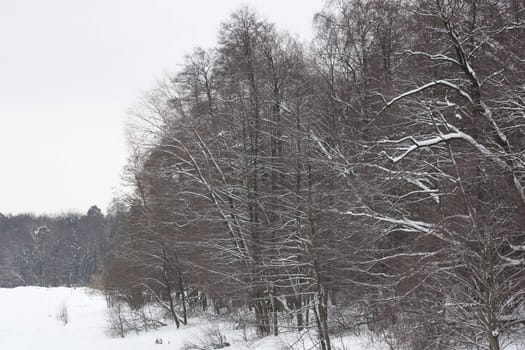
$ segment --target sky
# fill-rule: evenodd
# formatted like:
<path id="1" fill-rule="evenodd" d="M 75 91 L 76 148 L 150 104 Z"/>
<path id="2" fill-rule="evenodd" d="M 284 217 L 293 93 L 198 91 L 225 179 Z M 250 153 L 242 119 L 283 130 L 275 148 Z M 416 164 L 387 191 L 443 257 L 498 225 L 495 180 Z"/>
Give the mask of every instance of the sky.
<path id="1" fill-rule="evenodd" d="M 196 46 L 211 47 L 215 45 L 219 26 L 239 7 L 247 5 L 279 28 L 306 40 L 312 38 L 312 16 L 323 7 L 325 0 L 17 0 L 0 0 L 0 213 L 16 213 L 52 214 L 72 211 L 85 212 L 94 204 L 105 210 L 121 187 L 121 172 L 127 156 L 125 126 L 129 111 L 156 82 L 177 69 L 183 61 L 183 57 Z"/>

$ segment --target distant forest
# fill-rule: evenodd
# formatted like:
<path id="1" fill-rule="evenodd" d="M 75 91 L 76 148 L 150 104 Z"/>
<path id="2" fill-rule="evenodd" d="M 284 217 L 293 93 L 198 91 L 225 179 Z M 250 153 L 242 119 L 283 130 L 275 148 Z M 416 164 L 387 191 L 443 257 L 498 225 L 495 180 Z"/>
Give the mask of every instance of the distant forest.
<path id="1" fill-rule="evenodd" d="M 179 70 L 148 93 L 132 113 L 130 132 L 131 152 L 124 176 L 134 191 L 116 200 L 114 224 L 96 213 L 74 218 L 41 219 L 28 217 L 2 218 L 3 233 L 10 241 L 19 240 L 20 254 L 9 250 L 10 264 L 17 267 L 11 281 L 53 284 L 87 282 L 90 274 L 98 270 L 97 285 L 105 290 L 117 311 L 122 304 L 135 311 L 152 302 L 165 309 L 168 318 L 182 326 L 197 308 L 228 314 L 241 326 L 253 327 L 260 336 L 310 329 L 316 333 L 319 349 L 332 350 L 331 339 L 341 333 L 366 328 L 389 343 L 392 349 L 501 349 L 524 333 L 525 307 L 525 3 L 520 0 L 333 0 L 315 16 L 315 36 L 311 43 L 302 43 L 246 8 L 238 10 L 219 27 L 217 46 L 190 52 Z M 77 253 L 55 272 L 43 259 L 62 259 L 49 252 Z M 18 235 L 11 229 L 16 221 L 25 222 L 25 233 Z M 39 227 L 48 227 L 53 240 L 40 239 Z M 103 265 L 97 265 L 106 248 Z"/>
<path id="2" fill-rule="evenodd" d="M 46 286 L 83 286 L 89 284 L 93 275 L 97 272 L 107 251 L 112 226 L 111 221 L 106 218 L 98 207 L 94 206 L 89 209 L 85 215 L 75 214 L 66 214 L 51 216 L 37 216 L 29 214 L 11 215 L 0 215 L 0 287 L 12 287 L 29 285 Z"/>

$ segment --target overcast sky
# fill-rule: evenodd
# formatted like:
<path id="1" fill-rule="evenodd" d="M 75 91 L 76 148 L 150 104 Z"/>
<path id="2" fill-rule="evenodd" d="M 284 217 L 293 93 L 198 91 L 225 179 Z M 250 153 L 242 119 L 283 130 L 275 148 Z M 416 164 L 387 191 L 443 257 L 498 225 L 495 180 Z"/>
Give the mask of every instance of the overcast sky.
<path id="1" fill-rule="evenodd" d="M 126 158 L 126 146 L 124 128 L 128 110 L 136 104 L 144 92 L 169 72 L 175 71 L 186 53 L 196 46 L 210 47 L 215 44 L 218 26 L 236 9 L 247 4 L 280 28 L 296 34 L 304 40 L 311 38 L 313 14 L 322 8 L 324 0 L 12 0 L 0 0 L 0 213 L 58 213 L 72 210 L 84 212 L 93 204 L 105 209 L 120 184 L 120 172 Z"/>

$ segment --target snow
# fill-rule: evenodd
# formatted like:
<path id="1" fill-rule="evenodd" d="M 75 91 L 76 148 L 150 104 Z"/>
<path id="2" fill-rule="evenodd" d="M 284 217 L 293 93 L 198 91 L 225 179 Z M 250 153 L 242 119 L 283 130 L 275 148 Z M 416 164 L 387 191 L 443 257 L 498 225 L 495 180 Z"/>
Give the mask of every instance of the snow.
<path id="1" fill-rule="evenodd" d="M 231 345 L 226 349 L 237 350 L 256 349 L 260 350 L 281 349 L 287 344 L 296 343 L 298 349 L 309 348 L 313 339 L 308 334 L 297 342 L 297 333 L 291 333 L 278 337 L 257 338 L 248 333 L 248 341 L 244 341 L 242 331 L 233 329 L 232 325 L 225 322 L 209 321 L 202 318 L 191 319 L 188 325 L 177 329 L 171 325 L 158 330 L 136 335 L 130 335 L 125 338 L 113 338 L 106 334 L 107 309 L 104 297 L 95 291 L 87 288 L 56 288 L 20 287 L 12 289 L 0 289 L 0 349 L 43 350 L 51 349 L 56 350 L 140 350 L 182 349 L 188 343 L 200 345 L 211 329 L 220 329 Z M 373 346 L 367 337 L 348 336 L 344 338 L 333 340 L 335 347 L 343 348 L 340 341 L 343 340 L 346 347 L 355 350 L 383 350 L 378 344 Z M 67 308 L 68 323 L 64 325 L 57 316 L 64 304 Z M 156 339 L 162 339 L 162 344 L 155 344 Z"/>

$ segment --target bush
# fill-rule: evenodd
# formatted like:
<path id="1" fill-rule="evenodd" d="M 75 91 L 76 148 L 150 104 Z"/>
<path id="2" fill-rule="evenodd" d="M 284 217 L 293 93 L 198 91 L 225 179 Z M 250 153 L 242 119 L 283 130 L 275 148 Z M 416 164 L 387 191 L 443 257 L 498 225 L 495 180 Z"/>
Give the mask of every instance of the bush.
<path id="1" fill-rule="evenodd" d="M 138 333 L 142 331 L 153 330 L 168 325 L 160 320 L 152 311 L 145 307 L 137 309 L 133 309 L 121 302 L 115 302 L 109 310 L 108 325 L 108 334 L 117 337 L 124 337 L 129 333 L 133 332 Z"/>
<path id="2" fill-rule="evenodd" d="M 59 306 L 56 317 L 58 321 L 60 321 L 64 326 L 68 323 L 69 319 L 69 317 L 67 305 L 65 302 L 61 302 L 63 303 Z"/>
<path id="3" fill-rule="evenodd" d="M 206 350 L 221 349 L 230 346 L 230 345 L 226 338 L 222 333 L 219 328 L 215 326 L 216 327 L 209 328 L 203 337 L 199 344 L 191 343 L 186 343 L 182 349 L 183 350 Z"/>

